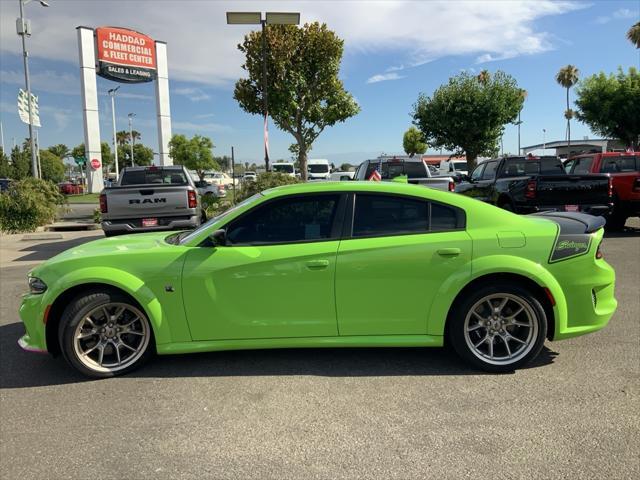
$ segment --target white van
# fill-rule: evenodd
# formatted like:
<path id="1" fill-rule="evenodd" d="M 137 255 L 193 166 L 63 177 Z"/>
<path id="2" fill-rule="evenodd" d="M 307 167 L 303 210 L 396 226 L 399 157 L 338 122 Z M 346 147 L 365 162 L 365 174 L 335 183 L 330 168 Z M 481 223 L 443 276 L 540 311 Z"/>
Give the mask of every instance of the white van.
<path id="1" fill-rule="evenodd" d="M 330 170 L 330 162 L 326 159 L 309 159 L 307 162 L 308 180 L 326 180 L 329 178 Z"/>
<path id="2" fill-rule="evenodd" d="M 441 162 L 439 172 L 442 175 L 456 176 L 463 175 L 468 175 L 468 170 L 467 161 L 460 159 L 449 159 Z"/>
<path id="3" fill-rule="evenodd" d="M 296 176 L 294 164 L 293 162 L 276 162 L 272 164 L 272 171 L 275 173 L 281 173 L 295 178 Z"/>

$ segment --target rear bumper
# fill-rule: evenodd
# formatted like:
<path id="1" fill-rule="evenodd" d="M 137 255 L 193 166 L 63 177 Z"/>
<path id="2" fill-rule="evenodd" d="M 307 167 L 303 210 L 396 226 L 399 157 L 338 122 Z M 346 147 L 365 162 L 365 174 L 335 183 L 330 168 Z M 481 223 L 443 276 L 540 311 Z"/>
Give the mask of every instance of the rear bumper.
<path id="1" fill-rule="evenodd" d="M 158 217 L 158 226 L 148 227 L 142 227 L 142 218 L 113 220 L 109 220 L 105 219 L 101 224 L 102 228 L 105 232 L 128 232 L 132 233 L 139 232 L 146 232 L 179 229 L 188 229 L 195 228 L 200 225 L 200 218 L 195 215 L 187 217 Z"/>

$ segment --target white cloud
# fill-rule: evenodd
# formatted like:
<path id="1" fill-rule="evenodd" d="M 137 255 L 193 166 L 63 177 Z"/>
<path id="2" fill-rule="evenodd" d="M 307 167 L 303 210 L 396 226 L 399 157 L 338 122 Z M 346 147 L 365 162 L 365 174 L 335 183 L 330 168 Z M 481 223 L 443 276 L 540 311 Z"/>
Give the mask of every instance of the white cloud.
<path id="1" fill-rule="evenodd" d="M 40 92 L 44 92 L 67 95 L 80 95 L 80 82 L 78 77 L 69 73 L 60 73 L 50 70 L 30 73 L 31 90 L 36 95 Z M 23 71 L 9 70 L 0 70 L 0 83 L 13 85 L 17 85 L 24 89 L 25 80 Z"/>
<path id="2" fill-rule="evenodd" d="M 197 123 L 185 121 L 177 121 L 173 120 L 172 123 L 172 130 L 191 132 L 199 133 L 200 132 L 223 133 L 227 133 L 233 131 L 232 127 L 225 125 L 214 123 Z"/>
<path id="3" fill-rule="evenodd" d="M 395 54 L 398 63 L 387 72 L 396 71 L 449 55 L 490 55 L 492 59 L 539 53 L 552 48 L 546 33 L 535 28 L 535 21 L 545 16 L 558 15 L 589 6 L 575 1 L 528 0 L 450 1 L 346 1 L 337 6 L 335 1 L 269 1 L 269 11 L 301 11 L 302 23 L 318 20 L 327 23 L 345 42 L 347 57 L 351 53 L 384 51 Z M 47 9 L 39 8 L 36 2 L 27 8 L 34 33 L 28 42 L 32 56 L 54 60 L 63 60 L 77 68 L 76 25 L 125 25 L 168 43 L 170 78 L 212 85 L 229 85 L 243 74 L 243 57 L 236 47 L 252 26 L 226 25 L 225 11 L 239 8 L 237 2 L 173 1 L 126 1 L 126 9 L 141 14 L 123 17 L 124 2 L 115 0 L 80 2 L 73 0 L 57 0 Z M 18 3 L 0 1 L 0 51 L 20 55 L 20 48 L 14 25 Z M 265 10 L 263 1 L 242 1 L 242 10 Z M 69 89 L 64 82 L 56 82 L 58 88 L 78 92 L 77 78 L 71 76 L 74 83 Z"/>
<path id="4" fill-rule="evenodd" d="M 195 102 L 205 101 L 210 99 L 211 97 L 209 94 L 205 93 L 202 89 L 198 88 L 178 88 L 171 91 L 175 94 L 180 95 L 187 97 L 190 101 Z"/>
<path id="5" fill-rule="evenodd" d="M 368 84 L 382 82 L 384 81 L 397 80 L 401 79 L 406 77 L 397 74 L 399 73 L 392 72 L 390 73 L 382 74 L 378 74 L 374 75 L 368 79 L 367 79 L 366 83 Z"/>
<path id="6" fill-rule="evenodd" d="M 626 8 L 622 8 L 615 11 L 609 16 L 600 16 L 596 18 L 595 23 L 604 24 L 608 23 L 613 20 L 633 19 L 637 19 L 640 14 L 637 10 L 636 12 Z"/>
<path id="7" fill-rule="evenodd" d="M 194 116 L 195 119 L 204 119 L 216 117 L 214 113 L 207 113 L 205 114 L 199 114 Z"/>

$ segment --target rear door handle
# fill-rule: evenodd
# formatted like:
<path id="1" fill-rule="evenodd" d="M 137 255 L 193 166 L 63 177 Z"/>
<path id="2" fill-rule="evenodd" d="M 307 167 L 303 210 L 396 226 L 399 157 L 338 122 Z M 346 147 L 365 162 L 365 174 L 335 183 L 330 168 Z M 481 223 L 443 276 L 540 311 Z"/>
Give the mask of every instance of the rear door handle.
<path id="1" fill-rule="evenodd" d="M 440 256 L 448 257 L 461 255 L 460 254 L 461 252 L 460 248 L 450 247 L 451 248 L 446 248 L 438 249 L 437 252 Z"/>
<path id="2" fill-rule="evenodd" d="M 306 262 L 306 265 L 308 269 L 315 270 L 323 269 L 327 268 L 329 264 L 329 260 L 311 260 Z"/>

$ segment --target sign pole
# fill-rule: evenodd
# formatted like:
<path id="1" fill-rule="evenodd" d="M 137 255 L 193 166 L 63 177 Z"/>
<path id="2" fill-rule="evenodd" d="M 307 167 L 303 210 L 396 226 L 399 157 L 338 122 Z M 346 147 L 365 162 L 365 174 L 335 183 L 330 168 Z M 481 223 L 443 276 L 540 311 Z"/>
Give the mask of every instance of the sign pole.
<path id="1" fill-rule="evenodd" d="M 167 46 L 166 42 L 155 41 L 156 58 L 157 68 L 156 91 L 157 115 L 157 124 L 159 148 L 159 156 L 160 166 L 173 165 L 173 161 L 169 155 L 169 143 L 172 137 L 170 103 L 168 73 Z"/>
<path id="2" fill-rule="evenodd" d="M 25 31 L 24 6 L 22 0 L 20 0 L 20 20 L 23 32 L 18 32 L 21 37 L 25 78 L 25 85 L 27 93 L 29 125 L 29 133 L 31 152 L 31 161 L 32 173 L 35 178 L 39 178 L 37 160 L 35 148 L 35 140 L 33 130 L 32 109 L 32 105 L 29 70 L 28 63 L 28 53 L 26 47 L 25 35 L 28 33 Z"/>

